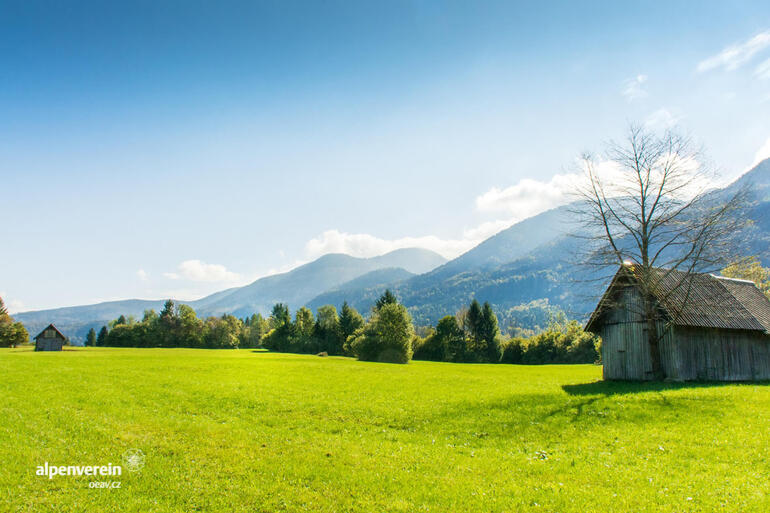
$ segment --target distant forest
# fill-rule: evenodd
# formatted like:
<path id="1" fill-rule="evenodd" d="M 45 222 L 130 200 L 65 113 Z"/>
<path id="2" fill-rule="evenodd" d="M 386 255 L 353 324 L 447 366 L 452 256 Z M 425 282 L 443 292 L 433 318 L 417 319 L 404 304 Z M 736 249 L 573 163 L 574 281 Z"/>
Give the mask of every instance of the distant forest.
<path id="1" fill-rule="evenodd" d="M 405 363 L 413 359 L 455 362 L 496 363 L 593 363 L 599 361 L 599 339 L 593 335 L 585 332 L 577 321 L 569 321 L 564 314 L 552 315 L 544 330 L 535 335 L 506 337 L 500 333 L 498 318 L 489 303 L 481 304 L 475 300 L 452 316 L 444 316 L 434 327 L 415 329 L 410 314 L 389 289 L 374 302 L 368 320 L 345 301 L 339 311 L 332 305 L 320 306 L 315 314 L 307 307 L 300 307 L 292 316 L 287 304 L 276 303 L 268 319 L 257 313 L 243 319 L 230 315 L 201 319 L 190 306 L 167 301 L 160 313 L 148 309 L 141 320 L 121 316 L 102 328 L 98 333 L 92 328 L 87 335 L 86 346 L 134 347 L 241 348 L 262 348 L 279 352 L 352 356 L 364 360 Z"/>

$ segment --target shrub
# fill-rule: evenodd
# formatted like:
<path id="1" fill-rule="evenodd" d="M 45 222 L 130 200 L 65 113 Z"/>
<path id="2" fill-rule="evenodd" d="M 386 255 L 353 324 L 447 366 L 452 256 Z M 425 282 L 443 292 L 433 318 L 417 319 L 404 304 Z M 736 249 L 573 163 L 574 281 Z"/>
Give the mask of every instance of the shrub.
<path id="1" fill-rule="evenodd" d="M 445 341 L 433 331 L 423 338 L 415 336 L 413 340 L 413 359 L 417 360 L 440 361 L 445 361 L 447 354 L 447 347 Z"/>
<path id="2" fill-rule="evenodd" d="M 409 314 L 404 306 L 396 303 L 386 303 L 374 312 L 371 318 L 359 335 L 354 334 L 351 346 L 353 351 L 359 360 L 398 363 L 408 363 L 412 356 L 412 339 L 414 335 L 414 329 Z"/>
<path id="3" fill-rule="evenodd" d="M 598 362 L 599 357 L 600 338 L 583 330 L 578 321 L 572 321 L 552 324 L 549 329 L 526 340 L 510 341 L 506 344 L 503 359 L 506 363 L 519 363 L 515 361 L 519 356 L 520 350 L 520 363 L 528 364 L 590 363 Z"/>
<path id="4" fill-rule="evenodd" d="M 527 340 L 521 337 L 514 337 L 505 342 L 502 347 L 502 353 L 501 362 L 511 364 L 521 364 Z"/>

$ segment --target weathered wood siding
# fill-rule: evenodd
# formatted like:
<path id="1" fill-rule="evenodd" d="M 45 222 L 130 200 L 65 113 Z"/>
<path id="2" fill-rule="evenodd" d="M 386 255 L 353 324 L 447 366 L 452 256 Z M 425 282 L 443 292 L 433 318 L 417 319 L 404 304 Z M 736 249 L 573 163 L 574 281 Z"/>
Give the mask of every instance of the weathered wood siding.
<path id="1" fill-rule="evenodd" d="M 670 376 L 678 379 L 691 380 L 734 381 L 763 380 L 770 379 L 770 337 L 759 332 L 732 330 L 676 327 L 676 339 L 678 350 L 675 355 L 677 374 Z"/>
<path id="2" fill-rule="evenodd" d="M 636 322 L 613 323 L 604 325 L 601 332 L 602 343 L 603 378 L 609 380 L 647 380 L 652 379 L 652 367 L 646 322 Z M 666 329 L 665 323 L 659 322 L 657 324 L 658 334 L 665 334 L 659 344 L 662 365 L 667 374 L 671 371 L 672 363 L 678 359 L 672 355 L 677 351 L 672 330 L 664 333 Z"/>
<path id="3" fill-rule="evenodd" d="M 602 345 L 603 377 L 608 380 L 643 380 L 651 378 L 651 360 L 647 340 L 647 325 L 643 315 L 643 305 L 640 294 L 635 288 L 629 286 L 622 289 L 617 297 L 614 305 L 605 312 L 601 331 Z"/>
<path id="4" fill-rule="evenodd" d="M 55 338 L 49 338 L 41 337 L 36 340 L 35 351 L 61 351 L 63 346 L 64 341 L 57 337 Z"/>
<path id="5" fill-rule="evenodd" d="M 658 334 L 664 334 L 659 344 L 662 365 L 666 376 L 674 379 L 728 381 L 761 380 L 770 379 L 770 336 L 757 331 L 750 331 L 676 326 L 667 328 L 664 322 L 659 322 L 657 326 Z M 603 377 L 608 380 L 652 380 L 651 362 L 647 332 L 640 295 L 634 287 L 627 287 L 622 290 L 614 306 L 605 312 L 601 329 L 602 343 Z"/>

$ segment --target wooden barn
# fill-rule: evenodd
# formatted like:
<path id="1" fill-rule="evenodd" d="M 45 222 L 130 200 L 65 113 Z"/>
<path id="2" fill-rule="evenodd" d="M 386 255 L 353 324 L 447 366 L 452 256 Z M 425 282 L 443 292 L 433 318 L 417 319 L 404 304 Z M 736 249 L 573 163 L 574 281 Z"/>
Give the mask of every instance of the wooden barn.
<path id="1" fill-rule="evenodd" d="M 656 319 L 661 366 L 666 377 L 675 380 L 741 381 L 770 379 L 770 300 L 750 281 L 732 279 L 706 274 L 690 274 L 659 269 L 655 289 L 658 313 Z M 588 322 L 585 329 L 602 337 L 603 377 L 609 380 L 651 380 L 653 376 L 643 303 L 633 266 L 621 266 Z"/>
<path id="2" fill-rule="evenodd" d="M 34 337 L 35 343 L 35 351 L 61 351 L 63 346 L 66 342 L 66 338 L 53 324 L 49 324 L 41 333 Z"/>

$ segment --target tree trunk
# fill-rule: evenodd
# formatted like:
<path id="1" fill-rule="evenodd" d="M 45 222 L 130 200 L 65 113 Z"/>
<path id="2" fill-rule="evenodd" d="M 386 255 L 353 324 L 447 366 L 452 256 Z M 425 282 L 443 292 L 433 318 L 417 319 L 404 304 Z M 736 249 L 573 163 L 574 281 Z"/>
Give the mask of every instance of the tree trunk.
<path id="1" fill-rule="evenodd" d="M 647 297 L 645 300 L 645 312 L 647 327 L 647 335 L 651 361 L 653 380 L 663 380 L 665 376 L 661 363 L 659 343 L 660 339 L 658 335 L 656 318 L 655 313 L 654 301 Z"/>

